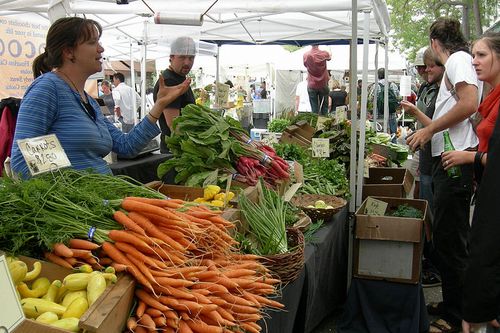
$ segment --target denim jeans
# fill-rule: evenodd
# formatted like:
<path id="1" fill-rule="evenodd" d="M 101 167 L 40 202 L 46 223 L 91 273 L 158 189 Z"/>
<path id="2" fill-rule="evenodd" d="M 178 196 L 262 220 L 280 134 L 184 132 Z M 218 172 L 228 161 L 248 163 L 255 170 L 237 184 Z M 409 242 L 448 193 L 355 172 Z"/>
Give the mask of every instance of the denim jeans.
<path id="1" fill-rule="evenodd" d="M 328 96 L 329 90 L 327 86 L 323 87 L 325 88 L 319 89 L 307 88 L 311 107 L 313 113 L 326 116 L 328 113 Z"/>

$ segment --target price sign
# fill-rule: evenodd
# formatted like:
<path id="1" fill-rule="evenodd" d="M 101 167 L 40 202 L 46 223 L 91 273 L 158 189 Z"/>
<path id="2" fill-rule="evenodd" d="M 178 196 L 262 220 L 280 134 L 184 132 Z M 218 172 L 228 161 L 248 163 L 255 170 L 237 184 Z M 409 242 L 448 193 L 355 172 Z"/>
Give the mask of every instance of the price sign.
<path id="1" fill-rule="evenodd" d="M 340 123 L 346 120 L 346 107 L 344 106 L 338 106 L 337 108 L 336 106 L 335 117 L 335 121 L 336 123 Z"/>
<path id="2" fill-rule="evenodd" d="M 330 149 L 329 144 L 330 140 L 327 138 L 312 138 L 312 153 L 313 157 L 329 157 L 330 155 Z"/>
<path id="3" fill-rule="evenodd" d="M 367 200 L 365 208 L 365 214 L 367 215 L 384 216 L 388 205 L 386 202 L 372 198 L 373 197 L 368 197 Z"/>
<path id="4" fill-rule="evenodd" d="M 325 127 L 325 125 L 324 125 L 326 121 L 330 120 L 330 118 L 321 116 L 318 116 L 316 127 L 316 130 L 319 131 L 324 129 Z"/>
<path id="5" fill-rule="evenodd" d="M 221 83 L 217 83 L 217 93 L 216 97 L 217 105 L 222 106 L 220 105 L 224 105 L 228 102 L 229 94 L 229 85 Z"/>
<path id="6" fill-rule="evenodd" d="M 55 134 L 48 135 L 32 138 L 20 140 L 17 141 L 23 156 L 32 175 L 37 175 L 48 171 L 52 171 L 63 167 L 72 166 L 60 143 Z"/>
<path id="7" fill-rule="evenodd" d="M 365 159 L 364 164 L 364 178 L 369 178 L 369 170 L 370 166 L 369 165 L 368 160 Z"/>
<path id="8" fill-rule="evenodd" d="M 1 254 L 0 257 L 0 295 L 2 295 L 2 310 L 0 313 L 0 332 L 4 332 L 1 329 L 6 327 L 7 332 L 11 332 L 25 319 L 22 308 L 16 293 L 16 289 L 10 277 L 5 255 Z"/>

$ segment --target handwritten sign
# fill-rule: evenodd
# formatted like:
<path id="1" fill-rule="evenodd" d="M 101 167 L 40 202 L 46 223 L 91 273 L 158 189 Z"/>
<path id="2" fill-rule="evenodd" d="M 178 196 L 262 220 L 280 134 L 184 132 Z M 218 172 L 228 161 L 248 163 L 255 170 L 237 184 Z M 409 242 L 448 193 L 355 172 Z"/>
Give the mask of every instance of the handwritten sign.
<path id="1" fill-rule="evenodd" d="M 367 159 L 365 159 L 364 164 L 364 178 L 369 178 L 369 170 L 370 166 Z"/>
<path id="2" fill-rule="evenodd" d="M 330 118 L 321 116 L 318 116 L 316 127 L 316 130 L 319 131 L 324 129 L 325 127 L 325 122 L 329 120 L 330 120 Z"/>
<path id="3" fill-rule="evenodd" d="M 336 106 L 335 117 L 335 121 L 337 124 L 342 122 L 346 120 L 346 107 L 344 106 L 338 106 L 337 108 Z"/>
<path id="4" fill-rule="evenodd" d="M 32 175 L 36 175 L 64 167 L 71 166 L 70 162 L 60 143 L 55 134 L 48 135 L 32 138 L 20 140 L 17 141 L 23 156 Z"/>
<path id="5" fill-rule="evenodd" d="M 329 157 L 330 155 L 330 149 L 329 144 L 330 140 L 327 138 L 312 138 L 312 153 L 313 157 Z"/>
<path id="6" fill-rule="evenodd" d="M 279 137 L 282 134 L 278 133 L 280 135 L 278 136 L 276 132 L 269 132 L 265 133 L 262 133 L 262 141 L 266 144 L 270 146 L 279 143 Z"/>
<path id="7" fill-rule="evenodd" d="M 22 308 L 16 293 L 16 289 L 10 277 L 5 255 L 1 254 L 0 257 L 0 295 L 2 295 L 2 310 L 0 313 L 0 332 L 4 332 L 1 329 L 6 327 L 7 332 L 11 332 L 25 319 Z"/>
<path id="8" fill-rule="evenodd" d="M 372 198 L 373 197 L 368 197 L 366 202 L 365 209 L 365 214 L 368 215 L 380 216 L 384 216 L 388 205 L 386 202 Z"/>
<path id="9" fill-rule="evenodd" d="M 228 102 L 229 94 L 229 85 L 221 83 L 217 83 L 217 92 L 216 99 L 217 105 L 224 105 Z"/>

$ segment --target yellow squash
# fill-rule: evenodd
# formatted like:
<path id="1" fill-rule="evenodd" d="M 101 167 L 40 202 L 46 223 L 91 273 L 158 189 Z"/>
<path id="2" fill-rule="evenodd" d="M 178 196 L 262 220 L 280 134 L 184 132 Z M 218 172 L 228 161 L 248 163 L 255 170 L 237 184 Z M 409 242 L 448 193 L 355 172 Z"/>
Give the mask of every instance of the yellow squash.
<path id="1" fill-rule="evenodd" d="M 41 262 L 37 261 L 33 263 L 33 269 L 27 273 L 23 281 L 31 281 L 37 278 L 41 272 L 42 268 L 42 266 Z"/>
<path id="2" fill-rule="evenodd" d="M 65 286 L 68 290 L 73 291 L 82 290 L 86 289 L 90 278 L 90 274 L 88 273 L 74 273 L 66 276 L 63 281 L 63 286 Z"/>
<path id="3" fill-rule="evenodd" d="M 37 323 L 38 322 L 41 322 L 46 324 L 50 324 L 60 319 L 59 318 L 57 314 L 53 312 L 48 311 L 48 312 L 43 313 L 36 318 Z"/>
<path id="4" fill-rule="evenodd" d="M 54 322 L 49 325 L 67 330 L 71 332 L 79 332 L 79 328 L 78 326 L 79 320 L 80 319 L 71 317 L 72 318 L 64 318 Z"/>
<path id="5" fill-rule="evenodd" d="M 102 273 L 98 272 L 93 272 L 95 273 L 92 273 L 88 283 L 87 290 L 87 298 L 89 306 L 91 306 L 100 296 L 103 293 L 107 286 L 106 284 L 106 280 Z"/>
<path id="6" fill-rule="evenodd" d="M 17 260 L 11 260 L 8 264 L 9 271 L 11 275 L 13 281 L 15 286 L 16 285 L 23 281 L 26 276 L 27 272 L 27 266 L 23 261 Z"/>
<path id="7" fill-rule="evenodd" d="M 26 283 L 22 282 L 17 285 L 17 288 L 19 292 L 23 298 L 29 297 L 36 298 L 41 297 L 46 294 L 49 289 L 51 284 L 47 277 L 40 277 L 35 280 L 32 285 L 32 286 L 31 290 Z"/>
<path id="8" fill-rule="evenodd" d="M 66 307 L 70 305 L 76 298 L 83 297 L 87 298 L 87 291 L 85 290 L 81 290 L 79 291 L 71 291 L 66 294 L 63 299 L 61 303 L 62 305 Z"/>
<path id="9" fill-rule="evenodd" d="M 62 285 L 62 282 L 59 280 L 54 280 L 51 284 L 48 290 L 42 298 L 46 300 L 53 301 L 54 303 L 57 299 L 58 292 Z"/>
<path id="10" fill-rule="evenodd" d="M 53 312 L 58 315 L 62 315 L 66 311 L 66 307 L 53 302 L 38 298 L 24 298 L 21 300 L 21 304 L 23 311 L 28 318 L 36 318 L 40 315 L 46 312 Z"/>
<path id="11" fill-rule="evenodd" d="M 83 297 L 79 297 L 74 300 L 71 303 L 67 308 L 67 310 L 63 313 L 62 318 L 68 318 L 72 317 L 79 318 L 86 312 L 89 307 L 89 305 L 87 299 Z"/>

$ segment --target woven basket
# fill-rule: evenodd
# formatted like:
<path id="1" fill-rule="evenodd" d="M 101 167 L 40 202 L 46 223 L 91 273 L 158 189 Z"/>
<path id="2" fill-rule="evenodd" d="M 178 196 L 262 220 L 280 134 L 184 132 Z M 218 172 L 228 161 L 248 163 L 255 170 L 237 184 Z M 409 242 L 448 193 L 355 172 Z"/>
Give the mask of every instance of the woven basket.
<path id="1" fill-rule="evenodd" d="M 288 247 L 293 250 L 287 253 L 272 255 L 262 256 L 260 260 L 266 267 L 270 269 L 271 273 L 274 277 L 278 278 L 285 284 L 292 282 L 298 277 L 304 264 L 304 249 L 305 245 L 304 241 L 304 237 L 301 231 L 296 228 L 287 228 Z"/>
<path id="2" fill-rule="evenodd" d="M 309 194 L 302 194 L 292 197 L 291 203 L 298 207 L 311 218 L 312 221 L 315 222 L 319 220 L 323 220 L 325 224 L 326 223 L 330 222 L 335 214 L 339 212 L 347 203 L 345 199 L 338 197 L 329 195 Z M 334 208 L 332 209 L 308 208 L 307 206 L 313 206 L 317 200 L 322 200 L 328 205 L 332 206 Z"/>

